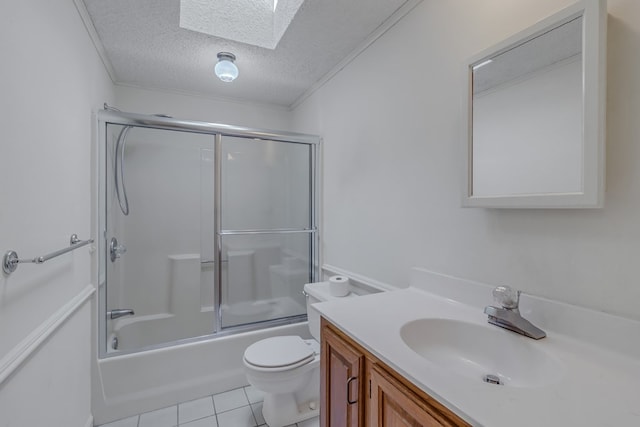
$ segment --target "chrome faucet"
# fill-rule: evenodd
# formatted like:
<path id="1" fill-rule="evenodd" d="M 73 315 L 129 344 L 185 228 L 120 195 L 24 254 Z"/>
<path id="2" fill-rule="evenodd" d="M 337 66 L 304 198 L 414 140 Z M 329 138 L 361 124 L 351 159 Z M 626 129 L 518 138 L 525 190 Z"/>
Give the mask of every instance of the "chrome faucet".
<path id="1" fill-rule="evenodd" d="M 117 319 L 124 316 L 135 315 L 134 310 L 130 309 L 112 309 L 114 310 L 107 311 L 106 316 L 107 314 L 107 318 L 112 319 Z"/>
<path id="2" fill-rule="evenodd" d="M 522 317 L 519 311 L 519 303 L 520 291 L 511 288 L 507 286 L 498 286 L 493 291 L 493 295 L 494 299 L 501 307 L 491 306 L 485 307 L 484 313 L 488 315 L 488 322 L 492 324 L 512 331 L 537 340 L 545 337 L 546 333 L 532 324 L 527 320 Z"/>

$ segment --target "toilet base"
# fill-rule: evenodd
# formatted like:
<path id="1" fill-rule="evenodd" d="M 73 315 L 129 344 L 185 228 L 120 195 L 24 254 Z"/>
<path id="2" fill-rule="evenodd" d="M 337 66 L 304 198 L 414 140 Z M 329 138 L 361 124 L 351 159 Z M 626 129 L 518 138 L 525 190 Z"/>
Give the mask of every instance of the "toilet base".
<path id="1" fill-rule="evenodd" d="M 319 399 L 307 401 L 300 404 L 297 404 L 293 393 L 286 394 L 266 394 L 264 398 L 262 411 L 265 422 L 271 427 L 282 427 L 309 419 L 319 415 Z"/>

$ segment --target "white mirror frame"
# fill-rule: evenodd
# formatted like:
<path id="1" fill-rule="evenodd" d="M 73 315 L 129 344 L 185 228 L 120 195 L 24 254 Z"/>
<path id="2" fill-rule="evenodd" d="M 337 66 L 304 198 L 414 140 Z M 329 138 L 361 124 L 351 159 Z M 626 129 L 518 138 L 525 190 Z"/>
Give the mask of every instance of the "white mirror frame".
<path id="1" fill-rule="evenodd" d="M 466 89 L 465 96 L 466 114 L 466 136 L 464 144 L 464 161 L 462 207 L 512 208 L 601 208 L 604 202 L 605 175 L 606 57 L 606 33 L 607 13 L 606 0 L 581 0 L 576 3 L 541 21 L 529 28 L 512 36 L 500 43 L 473 56 L 466 64 Z M 488 57 L 492 57 L 541 34 L 573 17 L 583 16 L 582 58 L 583 74 L 583 134 L 582 191 L 573 193 L 530 194 L 495 196 L 474 196 L 472 192 L 473 188 L 473 145 L 473 135 L 472 110 L 473 104 L 472 67 Z"/>

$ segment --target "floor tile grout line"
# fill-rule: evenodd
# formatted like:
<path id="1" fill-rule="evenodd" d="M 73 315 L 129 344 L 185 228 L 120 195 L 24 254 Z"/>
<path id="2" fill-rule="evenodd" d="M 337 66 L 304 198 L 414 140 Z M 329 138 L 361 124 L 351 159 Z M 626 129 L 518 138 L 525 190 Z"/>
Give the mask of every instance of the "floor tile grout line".
<path id="1" fill-rule="evenodd" d="M 218 412 L 216 408 L 215 401 L 213 393 L 212 395 L 210 395 L 214 409 L 214 415 L 216 423 L 216 426 L 219 427 L 220 423 L 219 422 L 218 416 Z"/>
<path id="2" fill-rule="evenodd" d="M 247 400 L 248 403 L 249 401 L 249 407 L 251 411 L 255 424 L 256 427 L 259 425 L 257 421 L 258 421 L 256 416 L 250 399 L 246 390 L 246 386 L 244 387 L 242 387 L 243 392 Z"/>
<path id="3" fill-rule="evenodd" d="M 248 402 L 249 400 L 249 404 L 250 402 L 251 404 L 250 399 L 246 390 L 246 387 L 242 387 L 244 394 L 247 399 Z"/>
<path id="4" fill-rule="evenodd" d="M 187 403 L 192 402 L 196 400 L 203 400 L 207 398 L 211 400 L 213 411 L 213 413 L 195 418 L 187 421 L 183 423 L 180 421 L 179 412 L 178 413 L 178 422 L 177 427 L 181 427 L 182 424 L 187 424 L 196 421 L 211 417 L 216 417 L 216 424 L 217 422 L 217 412 L 215 408 L 215 402 L 212 395 L 208 395 L 203 397 L 189 400 L 187 401 L 181 402 L 177 404 L 179 410 L 179 405 Z"/>
<path id="5" fill-rule="evenodd" d="M 233 411 L 244 408 L 248 406 L 251 407 L 251 404 L 247 404 L 233 408 L 218 412 L 221 414 Z M 216 414 L 218 414 L 217 412 Z"/>
<path id="6" fill-rule="evenodd" d="M 213 395 L 212 393 L 209 397 L 211 398 L 212 403 L 214 412 L 213 416 L 215 420 L 216 426 L 217 427 L 219 427 L 219 423 L 217 413 L 215 406 L 215 401 L 213 397 Z"/>
<path id="7" fill-rule="evenodd" d="M 257 418 L 255 414 L 254 410 L 251 404 L 249 404 L 249 406 L 252 416 L 254 420 L 254 425 L 257 427 L 258 425 Z M 247 400 L 249 400 L 248 397 Z"/>

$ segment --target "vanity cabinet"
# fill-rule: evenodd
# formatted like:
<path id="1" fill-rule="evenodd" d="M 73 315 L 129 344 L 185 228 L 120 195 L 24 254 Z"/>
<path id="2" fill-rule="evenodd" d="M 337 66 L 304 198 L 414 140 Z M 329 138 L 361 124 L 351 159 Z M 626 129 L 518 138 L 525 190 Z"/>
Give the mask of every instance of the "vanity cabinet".
<path id="1" fill-rule="evenodd" d="M 325 325 L 325 319 L 321 319 L 321 348 L 321 422 L 322 426 L 345 427 L 356 427 L 364 425 L 364 406 L 362 396 L 362 392 L 365 375 L 365 360 L 364 353 L 347 340 L 342 337 L 338 331 Z"/>
<path id="2" fill-rule="evenodd" d="M 467 423 L 385 364 L 344 334 L 339 328 L 322 318 L 321 323 L 321 410 L 320 421 L 322 427 L 351 427 L 355 426 L 378 427 L 422 426 L 427 427 L 454 426 L 470 426 Z"/>

